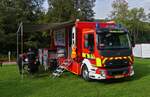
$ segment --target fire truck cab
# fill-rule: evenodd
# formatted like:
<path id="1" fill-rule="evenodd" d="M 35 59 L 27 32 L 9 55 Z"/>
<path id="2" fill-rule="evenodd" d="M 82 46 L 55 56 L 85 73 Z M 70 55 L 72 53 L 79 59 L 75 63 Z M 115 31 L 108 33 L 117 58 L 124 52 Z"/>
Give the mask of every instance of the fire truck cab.
<path id="1" fill-rule="evenodd" d="M 111 22 L 99 23 L 101 22 L 83 22 L 77 21 L 72 27 L 71 34 L 69 29 L 68 33 L 65 36 L 66 43 L 64 48 L 66 48 L 66 52 L 65 57 L 63 56 L 56 59 L 57 60 L 59 65 L 63 66 L 63 65 L 67 67 L 65 69 L 75 74 L 80 75 L 86 80 L 95 79 L 99 80 L 117 78 L 121 78 L 128 77 L 134 75 L 134 71 L 132 66 L 134 59 L 133 60 L 132 47 L 132 43 L 131 43 L 128 30 L 119 24 L 118 24 Z M 67 62 L 68 66 L 64 65 L 64 63 L 66 64 Z M 68 60 L 70 61 L 65 61 Z"/>

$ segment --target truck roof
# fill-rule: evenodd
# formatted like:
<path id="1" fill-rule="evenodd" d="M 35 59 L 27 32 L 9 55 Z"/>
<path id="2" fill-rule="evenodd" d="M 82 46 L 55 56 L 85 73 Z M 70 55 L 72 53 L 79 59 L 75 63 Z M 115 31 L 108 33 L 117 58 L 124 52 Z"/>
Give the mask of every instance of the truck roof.
<path id="1" fill-rule="evenodd" d="M 76 25 L 77 29 L 81 29 L 86 28 L 96 29 L 96 25 L 97 25 L 101 28 L 108 28 L 110 26 L 115 26 L 117 24 L 113 23 L 101 22 L 76 22 Z"/>

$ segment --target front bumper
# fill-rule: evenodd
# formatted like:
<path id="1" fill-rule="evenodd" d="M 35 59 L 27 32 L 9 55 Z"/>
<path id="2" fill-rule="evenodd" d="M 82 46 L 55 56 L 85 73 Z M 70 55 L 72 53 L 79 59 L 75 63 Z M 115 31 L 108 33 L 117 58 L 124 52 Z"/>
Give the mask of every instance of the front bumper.
<path id="1" fill-rule="evenodd" d="M 114 69 L 99 68 L 95 68 L 90 70 L 89 73 L 89 78 L 94 79 L 100 80 L 107 79 L 112 79 L 123 78 L 131 76 L 135 75 L 134 74 L 133 66 L 129 66 L 127 67 L 126 67 Z"/>

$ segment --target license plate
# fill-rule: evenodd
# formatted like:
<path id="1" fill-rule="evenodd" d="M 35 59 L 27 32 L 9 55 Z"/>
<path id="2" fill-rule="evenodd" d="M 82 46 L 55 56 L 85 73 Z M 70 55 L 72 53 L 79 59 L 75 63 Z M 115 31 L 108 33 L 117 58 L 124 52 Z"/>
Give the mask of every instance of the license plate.
<path id="1" fill-rule="evenodd" d="M 125 76 L 123 75 L 116 75 L 115 78 L 123 78 Z"/>

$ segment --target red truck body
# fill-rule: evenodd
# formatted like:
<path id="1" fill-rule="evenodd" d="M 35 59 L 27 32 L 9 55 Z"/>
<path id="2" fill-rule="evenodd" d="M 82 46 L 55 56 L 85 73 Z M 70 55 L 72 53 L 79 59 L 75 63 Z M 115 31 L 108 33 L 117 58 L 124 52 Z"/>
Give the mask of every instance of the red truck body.
<path id="1" fill-rule="evenodd" d="M 121 78 L 126 77 L 134 75 L 134 71 L 132 65 L 134 61 L 132 51 L 132 47 L 129 36 L 129 32 L 124 28 L 120 25 L 116 24 L 112 22 L 107 22 L 103 23 L 97 22 L 84 22 L 76 21 L 73 26 L 69 26 L 64 28 L 64 30 L 58 30 L 52 34 L 53 36 L 51 43 L 49 58 L 51 61 L 51 59 L 57 61 L 57 64 L 63 66 L 67 70 L 77 75 L 81 75 L 85 80 L 94 79 L 103 80 L 101 79 Z M 57 32 L 59 33 L 61 32 L 65 34 L 56 34 Z"/>

